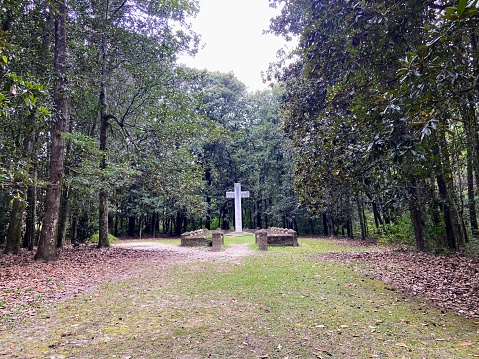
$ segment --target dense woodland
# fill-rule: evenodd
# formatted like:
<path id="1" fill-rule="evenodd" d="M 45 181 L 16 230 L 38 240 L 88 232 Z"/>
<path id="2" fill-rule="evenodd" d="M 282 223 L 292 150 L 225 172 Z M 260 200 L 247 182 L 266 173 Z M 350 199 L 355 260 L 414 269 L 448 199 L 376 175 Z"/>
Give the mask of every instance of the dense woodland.
<path id="1" fill-rule="evenodd" d="M 479 184 L 479 163 L 478 108 L 479 102 L 478 1 L 457 0 L 449 1 L 357 1 L 351 0 L 329 1 L 291 1 L 273 0 L 275 6 L 284 5 L 281 16 L 272 21 L 271 31 L 278 35 L 299 37 L 299 44 L 293 56 L 294 63 L 286 68 L 271 67 L 287 88 L 281 102 L 285 133 L 292 141 L 296 160 L 295 187 L 302 203 L 315 213 L 326 213 L 329 220 L 349 228 L 354 220 L 360 223 L 362 238 L 367 235 L 367 217 L 372 213 L 376 228 L 383 227 L 387 235 L 413 238 L 417 249 L 444 249 L 451 251 L 474 248 L 477 242 L 477 188 Z"/>
<path id="2" fill-rule="evenodd" d="M 270 32 L 288 39 L 297 38 L 298 44 L 292 52 L 281 51 L 265 76 L 274 82 L 270 90 L 252 93 L 233 75 L 189 69 L 179 63 L 178 55 L 197 52 L 199 39 L 187 22 L 198 10 L 195 0 L 140 0 L 6 1 L 2 4 L 0 46 L 0 240 L 6 253 L 17 254 L 22 247 L 36 249 L 34 258 L 43 261 L 55 260 L 62 245 L 87 241 L 97 234 L 99 247 L 109 246 L 109 235 L 135 237 L 174 235 L 197 228 L 233 227 L 233 201 L 224 197 L 237 181 L 252 195 L 243 202 L 243 223 L 246 228 L 277 226 L 293 228 L 300 233 L 386 239 L 413 245 L 419 250 L 471 251 L 477 248 L 479 229 L 476 209 L 479 181 L 479 120 L 478 1 L 354 1 L 270 0 L 271 5 L 282 9 L 281 14 L 270 22 Z"/>

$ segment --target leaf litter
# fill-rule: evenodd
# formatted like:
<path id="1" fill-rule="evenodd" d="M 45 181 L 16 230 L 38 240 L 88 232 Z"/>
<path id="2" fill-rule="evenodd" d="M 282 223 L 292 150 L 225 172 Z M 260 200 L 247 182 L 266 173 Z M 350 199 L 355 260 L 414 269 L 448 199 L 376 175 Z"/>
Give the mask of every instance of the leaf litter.
<path id="1" fill-rule="evenodd" d="M 374 279 L 380 280 L 387 284 L 390 290 L 398 290 L 412 296 L 426 299 L 445 311 L 453 311 L 468 318 L 479 318 L 479 262 L 477 258 L 471 258 L 459 254 L 445 255 L 402 249 L 376 250 L 356 252 L 327 253 L 316 255 L 315 259 L 325 261 L 333 261 L 351 264 L 360 263 L 355 269 Z M 343 245 L 349 241 L 341 241 Z"/>

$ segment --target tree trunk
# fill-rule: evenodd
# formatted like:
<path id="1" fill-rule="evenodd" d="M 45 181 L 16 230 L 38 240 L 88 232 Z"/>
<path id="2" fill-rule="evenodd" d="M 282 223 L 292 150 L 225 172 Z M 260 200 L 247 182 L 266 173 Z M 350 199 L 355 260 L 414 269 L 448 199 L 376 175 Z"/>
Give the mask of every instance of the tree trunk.
<path id="1" fill-rule="evenodd" d="M 479 169 L 477 156 L 478 154 L 475 149 L 474 143 L 476 135 L 474 128 L 475 116 L 475 107 L 473 106 L 474 100 L 470 95 L 469 100 L 470 105 L 465 108 L 463 112 L 464 122 L 464 127 L 466 134 L 466 141 L 467 145 L 466 160 L 467 182 L 468 204 L 469 218 L 473 236 L 478 237 L 479 235 L 479 230 L 477 215 L 475 200 L 474 183 L 474 178 L 475 176 L 477 186 L 479 183 Z"/>
<path id="2" fill-rule="evenodd" d="M 28 185 L 27 196 L 27 207 L 25 223 L 25 234 L 23 243 L 23 247 L 33 251 L 34 246 L 35 236 L 35 226 L 37 214 L 36 215 L 37 205 L 36 206 L 37 197 L 36 184 Z M 34 181 L 36 181 L 36 165 L 35 170 Z"/>
<path id="3" fill-rule="evenodd" d="M 334 220 L 332 215 L 331 214 L 328 216 L 329 222 L 329 231 L 332 237 L 336 236 L 336 234 L 334 226 Z"/>
<path id="4" fill-rule="evenodd" d="M 420 208 L 420 203 L 418 200 L 417 183 L 414 179 L 408 187 L 409 198 L 408 202 L 411 221 L 413 225 L 416 244 L 416 249 L 420 251 L 424 251 L 426 246 L 425 247 L 424 225 L 422 215 Z"/>
<path id="5" fill-rule="evenodd" d="M 99 241 L 97 247 L 100 248 L 105 247 L 109 247 L 108 234 L 108 193 L 106 189 L 102 187 L 99 194 Z"/>
<path id="6" fill-rule="evenodd" d="M 142 236 L 142 231 L 144 223 L 144 217 L 145 216 L 141 215 L 139 221 L 139 237 L 141 240 Z"/>
<path id="7" fill-rule="evenodd" d="M 472 160 L 469 153 L 467 159 L 467 178 L 468 200 L 468 204 L 469 216 L 472 229 L 474 235 L 478 235 L 478 226 L 477 213 L 475 204 L 474 185 L 472 162 Z"/>
<path id="8" fill-rule="evenodd" d="M 380 212 L 378 208 L 377 203 L 366 184 L 363 186 L 364 192 L 371 203 L 372 205 L 373 213 L 376 229 L 379 230 L 380 228 L 384 223 L 381 216 Z"/>
<path id="9" fill-rule="evenodd" d="M 128 219 L 128 230 L 127 232 L 129 237 L 135 237 L 135 226 L 136 218 L 132 216 L 129 216 Z"/>
<path id="10" fill-rule="evenodd" d="M 101 82 L 101 89 L 99 97 L 100 107 L 100 149 L 101 153 L 100 168 L 103 174 L 107 167 L 107 136 L 109 125 L 109 121 L 111 117 L 108 113 L 107 92 L 105 83 L 106 79 L 107 43 L 106 38 L 103 38 L 102 43 L 102 59 Z M 104 183 L 106 180 L 106 176 L 102 176 L 102 185 L 99 194 L 99 237 L 98 248 L 109 247 L 108 234 L 108 192 L 107 187 Z"/>
<path id="11" fill-rule="evenodd" d="M 256 227 L 258 228 L 262 228 L 262 213 L 261 209 L 262 203 L 262 199 L 260 198 L 258 198 L 256 202 Z M 260 197 L 262 196 L 257 196 Z"/>
<path id="12" fill-rule="evenodd" d="M 78 241 L 77 228 L 78 230 L 78 214 L 74 214 L 71 219 L 70 232 L 70 242 L 73 243 L 77 243 Z"/>
<path id="13" fill-rule="evenodd" d="M 384 224 L 379 210 L 378 209 L 377 203 L 374 201 L 373 200 L 372 205 L 373 210 L 375 225 L 377 230 L 379 230 L 381 226 L 385 225 Z"/>
<path id="14" fill-rule="evenodd" d="M 31 164 L 29 171 L 29 175 L 32 180 L 27 189 L 27 203 L 25 223 L 25 235 L 23 241 L 23 247 L 32 250 L 34 249 L 35 234 L 36 212 L 37 208 L 37 193 L 36 186 L 38 174 L 38 167 L 36 138 L 37 126 L 35 115 L 33 111 L 29 118 L 31 125 L 31 129 L 24 142 L 24 147 L 29 156 L 29 160 Z"/>
<path id="15" fill-rule="evenodd" d="M 57 247 L 60 248 L 67 244 L 66 235 L 67 223 L 69 215 L 69 187 L 63 186 L 60 209 L 59 218 L 58 234 L 57 243 Z"/>
<path id="16" fill-rule="evenodd" d="M 114 236 L 117 237 L 118 237 L 118 230 L 119 226 L 120 218 L 118 211 L 116 212 L 118 213 L 115 213 L 114 230 Z"/>
<path id="17" fill-rule="evenodd" d="M 349 214 L 348 216 L 346 225 L 347 227 L 347 234 L 350 239 L 354 239 L 353 229 L 352 226 L 352 222 Z"/>
<path id="18" fill-rule="evenodd" d="M 363 213 L 362 206 L 360 198 L 358 198 L 357 201 L 357 206 L 358 214 L 361 230 L 361 239 L 364 240 L 366 239 L 366 227 L 365 225 Z"/>
<path id="19" fill-rule="evenodd" d="M 442 174 L 437 174 L 436 179 L 441 200 L 441 206 L 443 213 L 445 225 L 446 233 L 446 244 L 449 249 L 455 250 L 457 246 L 456 240 L 454 235 L 452 214 L 448 197 L 448 191 Z"/>
<path id="20" fill-rule="evenodd" d="M 324 212 L 322 214 L 323 231 L 323 235 L 327 237 L 328 235 L 329 237 L 328 225 L 327 214 L 328 213 Z"/>
<path id="21" fill-rule="evenodd" d="M 451 218 L 445 218 L 445 220 L 450 221 L 450 229 L 451 233 L 448 233 L 448 248 L 452 250 L 458 250 L 461 245 L 465 243 L 463 223 L 459 213 L 454 191 L 453 177 L 451 168 L 449 153 L 445 136 L 445 130 L 443 129 L 439 131 L 440 138 L 439 136 L 440 151 L 441 155 L 438 161 L 437 169 L 438 171 L 438 177 L 443 182 L 442 193 L 440 192 L 443 202 L 446 207 L 445 217 L 446 216 Z M 445 126 L 444 123 L 441 127 Z"/>
<path id="22" fill-rule="evenodd" d="M 67 131 L 68 125 L 67 100 L 64 92 L 66 87 L 66 21 L 66 16 L 67 12 L 65 0 L 56 0 L 55 38 L 54 62 L 55 78 L 55 83 L 53 96 L 55 107 L 55 117 L 54 128 L 51 134 L 51 146 L 50 171 L 49 180 L 47 184 L 45 207 L 38 249 L 34 259 L 40 261 L 50 261 L 58 259 L 58 254 L 56 244 L 58 224 L 58 219 L 61 195 L 63 177 L 65 142 L 62 137 L 62 133 Z"/>
<path id="23" fill-rule="evenodd" d="M 205 171 L 206 191 L 206 213 L 205 224 L 205 228 L 209 230 L 211 229 L 211 200 L 210 190 L 212 186 L 211 174 L 211 170 L 209 166 L 206 166 Z"/>
<path id="24" fill-rule="evenodd" d="M 13 200 L 8 231 L 6 241 L 6 246 L 4 252 L 6 254 L 19 254 L 20 252 L 22 240 L 21 233 L 23 221 L 25 204 L 20 197 L 15 197 Z"/>
<path id="25" fill-rule="evenodd" d="M 183 216 L 178 209 L 176 216 L 175 225 L 175 235 L 180 236 L 181 234 L 182 225 L 183 221 Z"/>

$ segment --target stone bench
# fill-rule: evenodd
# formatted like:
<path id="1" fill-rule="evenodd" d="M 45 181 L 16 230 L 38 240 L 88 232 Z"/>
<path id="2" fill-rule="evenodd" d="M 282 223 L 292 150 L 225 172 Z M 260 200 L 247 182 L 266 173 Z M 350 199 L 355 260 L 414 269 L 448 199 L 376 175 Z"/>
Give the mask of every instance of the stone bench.
<path id="1" fill-rule="evenodd" d="M 211 246 L 211 239 L 208 238 L 209 232 L 208 230 L 204 229 L 199 229 L 201 230 L 197 230 L 181 234 L 181 242 L 180 246 L 189 247 L 207 246 Z"/>
<path id="2" fill-rule="evenodd" d="M 267 245 L 272 246 L 295 246 L 293 247 L 299 246 L 297 239 L 297 234 L 295 230 L 273 227 L 272 227 L 267 230 Z M 256 240 L 258 244 L 258 238 L 256 235 Z"/>

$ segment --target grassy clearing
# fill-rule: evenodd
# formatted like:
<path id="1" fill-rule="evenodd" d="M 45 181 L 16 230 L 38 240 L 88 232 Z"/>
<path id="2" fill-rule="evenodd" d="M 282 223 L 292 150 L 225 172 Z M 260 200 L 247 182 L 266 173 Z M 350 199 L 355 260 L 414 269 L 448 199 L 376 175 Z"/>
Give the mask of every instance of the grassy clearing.
<path id="1" fill-rule="evenodd" d="M 337 245 L 329 241 L 303 240 L 299 248 L 276 248 L 234 262 L 216 261 L 182 263 L 168 266 L 158 263 L 148 263 L 129 279 L 104 284 L 86 295 L 66 301 L 53 310 L 45 310 L 33 321 L 17 327 L 8 333 L 0 333 L 0 346 L 5 356 L 28 358 L 280 358 L 468 358 L 479 357 L 479 328 L 474 322 L 452 314 L 443 314 L 426 303 L 406 297 L 397 292 L 388 290 L 383 283 L 365 278 L 347 266 L 334 263 L 314 261 L 309 254 L 337 250 L 362 250 Z M 254 237 L 226 238 L 227 243 L 247 242 L 254 246 Z"/>

